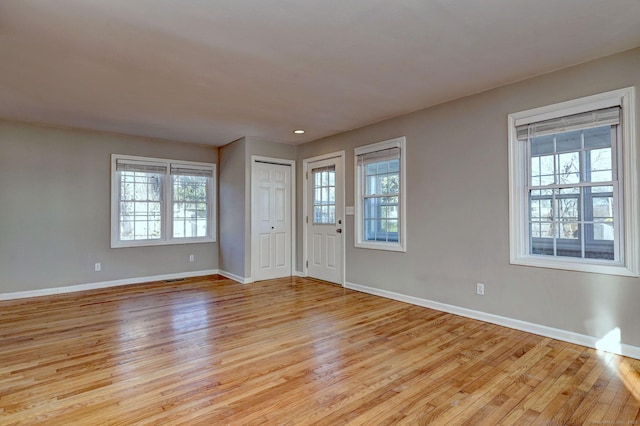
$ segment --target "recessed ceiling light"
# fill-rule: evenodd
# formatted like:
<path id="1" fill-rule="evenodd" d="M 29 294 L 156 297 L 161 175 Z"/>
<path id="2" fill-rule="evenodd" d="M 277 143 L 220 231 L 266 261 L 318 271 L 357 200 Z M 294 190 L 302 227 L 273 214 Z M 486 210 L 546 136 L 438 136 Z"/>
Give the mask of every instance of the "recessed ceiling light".
<path id="1" fill-rule="evenodd" d="M 294 130 L 293 133 L 298 134 L 304 134 L 305 132 L 305 131 L 301 129 L 296 129 L 298 130 Z"/>

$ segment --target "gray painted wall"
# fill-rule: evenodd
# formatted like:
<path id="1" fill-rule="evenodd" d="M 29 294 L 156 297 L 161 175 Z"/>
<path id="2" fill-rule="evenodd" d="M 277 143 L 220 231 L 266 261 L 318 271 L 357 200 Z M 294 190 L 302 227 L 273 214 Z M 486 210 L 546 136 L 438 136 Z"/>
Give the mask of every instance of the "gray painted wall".
<path id="1" fill-rule="evenodd" d="M 408 242 L 406 254 L 353 248 L 353 216 L 346 219 L 346 281 L 589 335 L 602 336 L 614 327 L 621 327 L 623 343 L 640 347 L 640 312 L 636 307 L 640 296 L 640 279 L 509 265 L 508 234 L 507 114 L 632 85 L 640 86 L 640 48 L 624 53 L 534 78 L 297 147 L 242 139 L 219 149 L 219 243 L 138 248 L 110 249 L 110 155 L 114 153 L 216 162 L 216 150 L 211 148 L 88 131 L 59 129 L 0 121 L 0 293 L 218 268 L 245 278 L 250 277 L 250 160 L 252 154 L 297 160 L 298 253 L 296 270 L 302 270 L 302 159 L 339 150 L 346 150 L 346 206 L 353 205 L 353 148 L 403 135 L 407 137 Z M 486 283 L 486 297 L 474 295 L 477 280 Z M 93 272 L 94 262 L 103 262 L 103 272 Z M 196 263 L 188 263 L 188 254 L 196 254 Z"/>
<path id="2" fill-rule="evenodd" d="M 281 159 L 296 160 L 297 150 L 296 146 L 265 141 L 246 137 L 220 148 L 220 234 L 221 238 L 220 261 L 220 269 L 246 279 L 252 279 L 251 254 L 251 163 L 253 155 Z"/>
<path id="3" fill-rule="evenodd" d="M 247 191 L 246 192 L 246 198 L 245 202 L 248 207 L 245 212 L 245 273 L 244 277 L 252 277 L 251 225 L 252 210 L 251 209 L 251 189 L 252 185 L 251 168 L 252 156 L 261 156 L 295 161 L 297 157 L 297 147 L 292 145 L 270 142 L 253 138 L 246 138 L 246 155 L 245 162 L 246 172 L 245 177 Z"/>
<path id="4" fill-rule="evenodd" d="M 346 219 L 346 281 L 593 336 L 603 336 L 615 327 L 620 327 L 623 343 L 640 346 L 640 279 L 509 265 L 508 204 L 508 159 L 507 114 L 634 85 L 640 89 L 640 48 L 475 95 L 297 147 L 299 173 L 304 158 L 346 149 L 346 206 L 354 206 L 353 148 L 403 135 L 407 137 L 407 195 L 408 227 L 407 254 L 354 248 L 353 215 Z M 298 220 L 298 270 L 302 270 L 302 221 Z M 297 199 L 298 217 L 302 214 L 302 174 L 298 173 Z M 475 282 L 486 283 L 486 295 L 482 297 L 475 294 Z"/>
<path id="5" fill-rule="evenodd" d="M 213 269 L 218 269 L 218 243 L 110 249 L 110 213 L 111 157 L 112 153 L 217 163 L 217 151 L 208 147 L 104 133 L 46 127 L 4 121 L 0 121 L 0 293 L 23 291 L 157 275 Z M 102 272 L 94 272 L 95 262 L 102 262 Z M 187 262 L 190 254 L 195 254 L 195 263 Z"/>
<path id="6" fill-rule="evenodd" d="M 245 259 L 246 253 L 245 242 L 246 185 L 245 181 L 246 155 L 246 140 L 242 138 L 219 149 L 220 164 L 219 169 L 219 232 L 220 239 L 219 270 L 227 272 L 245 278 Z"/>

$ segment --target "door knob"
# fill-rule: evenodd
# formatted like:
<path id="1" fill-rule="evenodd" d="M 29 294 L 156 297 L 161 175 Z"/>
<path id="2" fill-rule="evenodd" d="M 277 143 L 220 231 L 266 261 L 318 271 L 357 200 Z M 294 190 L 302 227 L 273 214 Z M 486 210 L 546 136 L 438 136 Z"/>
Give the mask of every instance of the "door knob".
<path id="1" fill-rule="evenodd" d="M 341 230 L 340 228 L 335 231 L 338 233 L 342 233 L 342 228 Z"/>

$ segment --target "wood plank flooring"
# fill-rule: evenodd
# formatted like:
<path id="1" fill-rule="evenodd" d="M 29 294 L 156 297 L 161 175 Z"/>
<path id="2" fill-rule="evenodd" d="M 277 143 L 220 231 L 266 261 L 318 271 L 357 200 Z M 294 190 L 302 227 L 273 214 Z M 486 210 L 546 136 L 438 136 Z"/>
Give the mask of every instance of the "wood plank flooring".
<path id="1" fill-rule="evenodd" d="M 424 424 L 445 425 L 578 425 L 640 424 L 640 362 L 535 335 L 356 292 L 321 282 L 297 277 L 242 285 L 216 275 L 171 283 L 160 282 L 79 293 L 0 302 L 0 424 L 97 425 L 161 424 L 166 425 L 226 424 L 331 425 Z"/>

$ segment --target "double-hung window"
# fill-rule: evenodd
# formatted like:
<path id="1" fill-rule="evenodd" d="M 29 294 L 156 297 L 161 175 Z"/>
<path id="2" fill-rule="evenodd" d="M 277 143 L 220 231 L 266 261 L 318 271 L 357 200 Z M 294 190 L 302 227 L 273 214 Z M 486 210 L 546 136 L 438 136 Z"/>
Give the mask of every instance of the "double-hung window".
<path id="1" fill-rule="evenodd" d="M 634 132 L 633 127 L 633 89 L 625 89 L 574 101 L 509 115 L 511 136 L 510 151 L 510 192 L 511 262 L 516 264 L 626 275 L 637 275 L 637 222 Z"/>
<path id="2" fill-rule="evenodd" d="M 211 164 L 119 155 L 113 154 L 112 159 L 112 202 L 111 247 L 120 247 L 208 242 L 215 242 L 215 165 Z"/>
<path id="3" fill-rule="evenodd" d="M 406 192 L 405 173 L 405 137 L 395 139 L 361 147 L 355 148 L 356 192 L 355 212 L 356 218 L 355 247 L 399 251 L 406 251 L 406 243 L 405 196 Z"/>

